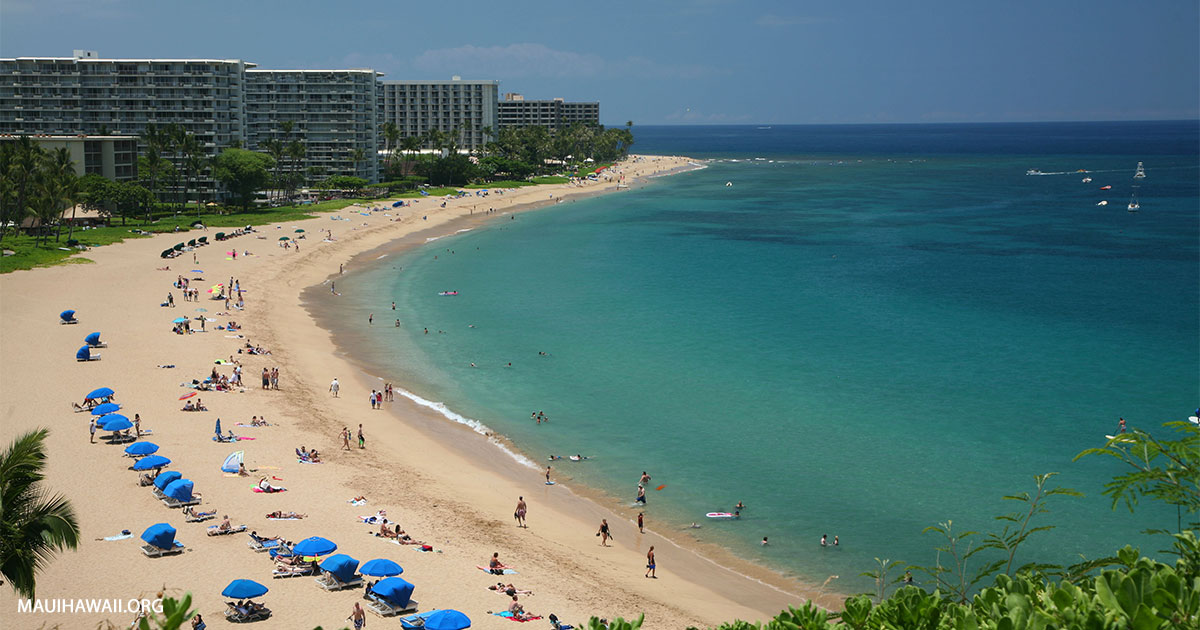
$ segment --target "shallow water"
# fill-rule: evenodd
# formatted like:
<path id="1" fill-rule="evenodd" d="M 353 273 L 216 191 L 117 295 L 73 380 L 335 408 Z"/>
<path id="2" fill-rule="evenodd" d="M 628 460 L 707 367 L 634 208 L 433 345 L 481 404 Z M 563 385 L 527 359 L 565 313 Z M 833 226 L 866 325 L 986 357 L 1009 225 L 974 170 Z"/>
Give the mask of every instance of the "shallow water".
<path id="1" fill-rule="evenodd" d="M 1158 549 L 1140 530 L 1175 526 L 1176 512 L 1144 502 L 1136 514 L 1111 509 L 1101 485 L 1119 470 L 1110 461 L 1070 459 L 1114 431 L 1118 415 L 1144 429 L 1187 416 L 1200 399 L 1197 124 L 1185 123 L 879 127 L 663 128 L 638 130 L 638 151 L 682 153 L 715 159 L 706 169 L 659 180 L 643 189 L 560 205 L 448 237 L 338 281 L 356 322 L 375 312 L 376 326 L 343 331 L 358 358 L 383 367 L 418 396 L 507 435 L 536 467 L 550 454 L 589 454 L 587 462 L 553 461 L 557 478 L 602 489 L 632 504 L 641 471 L 653 475 L 646 513 L 650 528 L 674 528 L 705 520 L 700 538 L 729 546 L 745 557 L 818 581 L 836 574 L 835 590 L 863 591 L 876 557 L 932 564 L 936 540 L 921 529 L 950 518 L 963 529 L 998 530 L 991 516 L 1018 509 L 1001 496 L 1033 489 L 1033 474 L 1060 472 L 1057 483 L 1084 491 L 1086 498 L 1056 500 L 1042 522 L 1059 528 L 1031 543 L 1024 558 L 1065 562 L 1104 555 L 1127 543 Z M 1125 212 L 1137 161 L 1146 161 L 1139 214 Z M 739 499 L 749 506 L 739 521 L 707 521 L 704 512 L 730 510 Z M 819 547 L 820 535 L 840 536 L 838 549 Z M 540 409 L 551 419 L 539 426 L 529 416 Z M 1083 184 L 1078 168 L 1092 170 L 1093 184 Z M 1026 176 L 1029 167 L 1062 175 Z"/>

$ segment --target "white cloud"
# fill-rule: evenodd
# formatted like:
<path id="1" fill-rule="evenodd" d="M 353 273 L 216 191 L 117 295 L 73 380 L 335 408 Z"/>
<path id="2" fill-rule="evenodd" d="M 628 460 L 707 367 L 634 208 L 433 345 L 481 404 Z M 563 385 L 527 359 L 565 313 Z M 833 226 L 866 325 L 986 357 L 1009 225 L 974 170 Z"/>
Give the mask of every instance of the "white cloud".
<path id="1" fill-rule="evenodd" d="M 606 59 L 598 55 L 556 50 L 539 43 L 520 43 L 504 46 L 481 47 L 472 45 L 424 51 L 412 63 L 416 70 L 444 75 L 454 74 L 482 78 L 693 78 L 727 73 L 722 69 L 692 64 L 661 63 L 644 57 L 632 56 L 621 59 Z"/>

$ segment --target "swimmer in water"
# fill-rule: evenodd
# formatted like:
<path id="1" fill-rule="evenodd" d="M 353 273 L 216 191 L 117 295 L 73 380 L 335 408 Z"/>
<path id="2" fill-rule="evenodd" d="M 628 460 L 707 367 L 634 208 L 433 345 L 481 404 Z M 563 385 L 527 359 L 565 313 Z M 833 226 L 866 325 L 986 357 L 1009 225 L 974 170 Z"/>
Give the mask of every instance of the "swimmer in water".
<path id="1" fill-rule="evenodd" d="M 744 504 L 740 501 L 739 501 L 735 507 L 735 511 L 736 510 L 746 509 L 745 508 Z"/>

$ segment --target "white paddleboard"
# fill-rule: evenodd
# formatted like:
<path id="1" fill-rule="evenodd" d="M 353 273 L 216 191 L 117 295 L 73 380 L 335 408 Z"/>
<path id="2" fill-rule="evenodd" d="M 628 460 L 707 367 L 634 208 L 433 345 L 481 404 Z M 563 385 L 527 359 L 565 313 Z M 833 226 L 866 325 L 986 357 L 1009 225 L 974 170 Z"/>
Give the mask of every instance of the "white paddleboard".
<path id="1" fill-rule="evenodd" d="M 1191 423 L 1200 425 L 1200 417 L 1196 416 L 1190 416 L 1188 419 Z"/>
<path id="2" fill-rule="evenodd" d="M 706 514 L 706 517 L 711 518 L 734 518 L 735 515 L 733 513 L 723 512 L 711 512 Z"/>

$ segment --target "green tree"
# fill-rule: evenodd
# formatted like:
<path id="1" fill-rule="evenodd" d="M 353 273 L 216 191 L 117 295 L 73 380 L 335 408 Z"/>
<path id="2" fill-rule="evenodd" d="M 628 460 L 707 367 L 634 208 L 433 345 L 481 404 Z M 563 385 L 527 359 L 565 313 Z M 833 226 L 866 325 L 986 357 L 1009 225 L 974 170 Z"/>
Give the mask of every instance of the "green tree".
<path id="1" fill-rule="evenodd" d="M 400 137 L 400 132 L 398 128 L 394 123 L 389 121 L 382 124 L 382 131 L 385 141 L 385 169 L 390 168 L 392 164 L 393 150 L 398 147 L 398 141 Z"/>
<path id="2" fill-rule="evenodd" d="M 271 156 L 243 149 L 225 149 L 216 158 L 213 165 L 214 176 L 222 183 L 244 210 L 248 209 L 254 198 L 256 192 L 266 186 L 269 181 L 270 171 L 275 162 Z"/>
<path id="3" fill-rule="evenodd" d="M 78 547 L 79 531 L 73 508 L 64 496 L 50 493 L 43 487 L 47 430 L 40 429 L 17 437 L 0 456 L 0 572 L 20 597 L 35 598 L 37 573 L 44 569 L 59 551 Z"/>
<path id="4" fill-rule="evenodd" d="M 3 180 L 7 192 L 3 209 L 0 213 L 0 238 L 2 238 L 5 228 L 10 222 L 18 227 L 21 222 L 31 211 L 30 199 L 33 195 L 44 154 L 44 150 L 28 136 L 22 136 L 13 143 L 1 143 L 5 151 Z"/>

